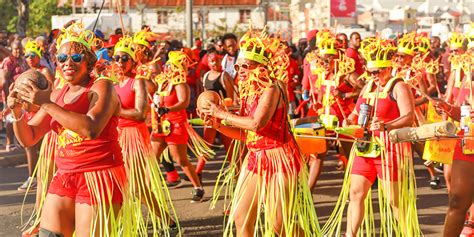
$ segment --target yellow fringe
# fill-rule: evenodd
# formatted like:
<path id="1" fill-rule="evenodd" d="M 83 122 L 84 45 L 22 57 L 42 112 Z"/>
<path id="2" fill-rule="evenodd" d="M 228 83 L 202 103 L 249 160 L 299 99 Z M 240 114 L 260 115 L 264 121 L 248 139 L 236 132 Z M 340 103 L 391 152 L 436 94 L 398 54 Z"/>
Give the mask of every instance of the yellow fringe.
<path id="1" fill-rule="evenodd" d="M 139 236 L 148 236 L 148 226 L 149 222 L 153 227 L 154 236 L 169 236 L 170 214 L 171 211 L 179 230 L 179 224 L 175 210 L 172 204 L 171 198 L 160 169 L 159 164 L 151 148 L 150 141 L 145 139 L 136 127 L 128 127 L 120 129 L 119 142 L 121 146 L 128 180 L 128 184 L 124 198 L 121 217 L 121 223 L 124 233 L 135 233 Z M 148 211 L 145 219 L 142 213 L 142 202 L 146 205 Z"/>
<path id="2" fill-rule="evenodd" d="M 234 139 L 231 144 L 232 151 L 228 150 L 224 161 L 221 168 L 215 184 L 213 194 L 211 200 L 210 208 L 214 209 L 217 203 L 220 198 L 221 193 L 224 191 L 224 209 L 230 208 L 228 200 L 232 200 L 232 196 L 235 185 L 235 180 L 239 166 L 239 158 L 242 154 L 242 142 L 238 140 Z M 229 163 L 226 168 L 226 161 L 229 160 L 229 155 L 231 155 Z"/>
<path id="3" fill-rule="evenodd" d="M 299 172 L 287 169 L 285 174 L 282 167 L 289 167 L 289 156 L 297 155 L 294 150 L 297 144 L 292 147 L 286 143 L 283 147 L 257 152 L 257 155 L 264 153 L 275 170 L 260 170 L 261 165 L 260 163 L 261 159 L 257 158 L 259 169 L 255 175 L 247 169 L 248 155 L 243 164 L 241 172 L 233 195 L 229 217 L 226 223 L 223 236 L 234 236 L 233 231 L 234 215 L 236 214 L 238 206 L 241 201 L 252 176 L 256 176 L 257 180 L 256 189 L 252 199 L 252 203 L 257 206 L 257 210 L 254 236 L 277 236 L 273 228 L 276 223 L 275 218 L 277 214 L 277 209 L 281 211 L 282 216 L 281 233 L 287 236 L 297 236 L 297 228 L 301 228 L 304 232 L 304 236 L 320 236 L 320 229 L 313 203 L 311 193 L 307 184 L 308 174 L 306 167 L 299 157 L 292 157 L 300 166 Z M 246 221 L 250 218 L 249 213 L 245 218 Z M 260 213 L 263 213 L 264 217 L 262 219 Z M 278 203 L 282 205 L 280 209 Z"/>
<path id="4" fill-rule="evenodd" d="M 200 157 L 206 160 L 211 159 L 215 157 L 215 152 L 209 147 L 213 145 L 206 142 L 192 127 L 189 123 L 185 123 L 185 127 L 189 135 L 188 146 L 188 147 L 191 151 L 196 157 Z"/>
<path id="5" fill-rule="evenodd" d="M 26 199 L 31 187 L 31 181 L 28 185 L 28 187 L 24 197 L 23 202 L 21 209 L 21 216 L 22 230 L 26 230 L 27 227 L 30 226 L 34 227 L 39 225 L 40 221 L 41 213 L 48 189 L 53 175 L 56 171 L 56 167 L 54 161 L 56 149 L 57 133 L 51 130 L 44 137 L 41 144 L 40 150 L 38 154 L 38 161 L 36 166 L 33 172 L 32 177 L 37 177 L 38 184 L 42 184 L 37 187 L 37 192 L 41 192 L 41 197 L 38 203 L 34 207 L 33 211 L 28 220 L 24 224 L 23 219 L 23 214 L 24 206 Z"/>
<path id="6" fill-rule="evenodd" d="M 376 139 L 382 150 L 381 163 L 386 165 L 388 161 L 393 162 L 396 158 L 398 162 L 398 180 L 397 184 L 398 194 L 398 218 L 395 214 L 392 206 L 390 202 L 392 195 L 392 182 L 383 182 L 383 180 L 389 180 L 389 176 L 390 169 L 388 165 L 383 166 L 381 179 L 379 179 L 378 192 L 380 216 L 381 220 L 380 230 L 376 232 L 372 202 L 372 193 L 369 189 L 365 202 L 366 207 L 364 220 L 358 232 L 358 236 L 422 236 L 418 221 L 416 205 L 416 183 L 413 165 L 411 148 L 410 143 L 390 144 L 387 133 L 383 133 L 380 138 Z M 352 168 L 355 156 L 356 146 L 354 145 L 352 149 L 344 179 L 342 190 L 334 210 L 327 222 L 322 229 L 323 234 L 327 236 L 339 236 L 343 234 L 341 226 L 345 208 L 349 198 L 350 178 Z M 396 157 L 388 157 L 386 146 L 392 146 L 392 150 L 395 150 Z"/>
<path id="7" fill-rule="evenodd" d="M 85 172 L 84 175 L 88 190 L 89 191 L 94 204 L 92 205 L 95 215 L 92 219 L 91 224 L 90 236 L 98 236 L 115 237 L 122 236 L 119 221 L 119 214 L 115 213 L 112 200 L 114 189 L 110 187 L 109 181 L 114 182 L 116 187 L 123 194 L 125 194 L 126 176 L 123 166 L 119 166 L 111 168 L 97 171 Z"/>

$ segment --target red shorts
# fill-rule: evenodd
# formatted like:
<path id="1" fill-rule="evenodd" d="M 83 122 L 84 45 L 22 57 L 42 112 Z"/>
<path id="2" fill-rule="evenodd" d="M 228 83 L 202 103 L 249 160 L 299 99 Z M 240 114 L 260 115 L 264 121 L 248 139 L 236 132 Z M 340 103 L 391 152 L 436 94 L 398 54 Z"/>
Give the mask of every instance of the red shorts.
<path id="1" fill-rule="evenodd" d="M 388 161 L 383 165 L 380 157 L 374 158 L 367 158 L 355 156 L 351 173 L 352 174 L 360 175 L 366 178 L 372 183 L 374 182 L 376 177 L 386 180 L 388 179 L 384 177 L 388 177 L 389 177 L 389 181 L 398 181 L 398 165 L 396 159 L 392 162 Z M 383 172 L 387 172 L 388 170 L 388 174 L 385 173 L 385 176 L 383 176 Z M 385 167 L 386 171 L 382 171 Z"/>
<path id="2" fill-rule="evenodd" d="M 456 160 L 461 160 L 470 162 L 474 162 L 474 154 L 470 155 L 467 155 L 463 153 L 461 145 L 461 140 L 458 140 L 456 143 L 454 151 L 454 155 L 453 159 Z"/>
<path id="3" fill-rule="evenodd" d="M 48 192 L 49 193 L 64 197 L 68 197 L 72 199 L 77 203 L 92 205 L 97 204 L 97 201 L 91 193 L 88 188 L 84 172 L 72 173 L 63 173 L 59 170 L 54 176 L 49 187 Z M 114 204 L 121 204 L 123 199 L 119 184 L 115 180 L 112 176 L 108 175 L 101 175 L 99 179 L 95 180 L 99 183 L 99 190 L 101 197 L 107 197 L 111 196 L 111 202 Z M 111 169 L 118 169 L 116 167 Z M 123 166 L 120 167 L 123 169 Z M 108 202 L 108 199 L 105 200 Z"/>
<path id="4" fill-rule="evenodd" d="M 160 135 L 155 133 L 151 133 L 153 137 L 158 138 L 163 137 L 167 144 L 178 145 L 188 144 L 189 135 L 186 126 L 186 122 L 182 123 L 171 123 L 171 133 L 167 136 Z"/>

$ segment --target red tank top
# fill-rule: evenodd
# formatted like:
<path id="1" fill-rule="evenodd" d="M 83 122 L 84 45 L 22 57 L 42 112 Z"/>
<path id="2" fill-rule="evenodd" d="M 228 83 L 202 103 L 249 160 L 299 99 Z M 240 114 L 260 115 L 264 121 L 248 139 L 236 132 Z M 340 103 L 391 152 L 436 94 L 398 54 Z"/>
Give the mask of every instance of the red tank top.
<path id="1" fill-rule="evenodd" d="M 349 115 L 354 107 L 354 103 L 353 99 L 336 97 L 336 99 L 342 107 L 342 111 L 338 104 L 334 101 L 330 106 L 330 115 L 336 115 L 341 122 L 344 118 L 344 115 Z M 336 86 L 335 81 L 330 79 L 321 82 L 321 91 L 323 98 L 326 97 L 326 90 L 330 85 L 330 96 L 331 98 L 335 88 L 342 93 L 346 93 L 353 92 L 355 89 L 341 78 L 339 83 Z M 327 76 L 332 77 L 332 73 Z"/>
<path id="2" fill-rule="evenodd" d="M 113 115 L 99 136 L 95 139 L 88 139 L 72 131 L 65 128 L 59 123 L 53 119 L 51 122 L 51 128 L 58 134 L 56 166 L 63 172 L 85 172 L 99 170 L 118 166 L 123 164 L 121 149 L 118 142 L 118 132 L 117 130 L 118 118 Z M 89 108 L 90 102 L 88 98 L 88 93 L 93 83 L 91 83 L 83 93 L 73 102 L 69 104 L 64 103 L 64 96 L 69 89 L 67 84 L 61 91 L 56 102 L 61 107 L 74 113 L 86 114 Z"/>
<path id="3" fill-rule="evenodd" d="M 187 122 L 187 114 L 185 109 L 183 109 L 183 110 L 171 112 L 171 111 L 166 114 L 165 114 L 163 118 L 172 122 L 176 123 Z M 179 102 L 175 88 L 174 88 L 170 91 L 169 95 L 163 97 L 163 102 L 165 107 L 169 107 L 174 105 Z"/>
<path id="4" fill-rule="evenodd" d="M 379 93 L 376 111 L 376 116 L 378 120 L 386 123 L 400 117 L 400 111 L 398 107 L 397 103 L 392 97 L 393 89 L 396 83 L 403 81 L 403 79 L 399 78 L 392 78 L 386 85 L 383 91 Z M 358 113 L 360 110 L 360 105 L 363 103 L 367 103 L 373 106 L 374 104 L 375 92 L 372 91 L 373 86 L 373 82 L 371 80 L 366 88 L 366 92 L 360 96 L 357 102 L 356 106 Z M 375 134 L 379 134 L 376 131 Z"/>
<path id="5" fill-rule="evenodd" d="M 281 146 L 289 141 L 291 137 L 291 135 L 287 120 L 287 115 L 285 107 L 281 107 L 276 109 L 271 119 L 265 127 L 257 132 L 247 131 L 247 135 L 246 139 L 247 147 L 252 151 L 257 151 L 261 150 L 272 149 Z M 253 116 L 256 110 L 258 103 L 259 98 L 258 97 L 254 100 L 249 103 L 251 104 L 242 103 L 243 116 Z"/>
<path id="6" fill-rule="evenodd" d="M 136 80 L 136 79 L 132 78 L 128 78 L 126 82 L 122 87 L 119 85 L 115 85 L 115 89 L 119 97 L 121 103 L 121 107 L 124 109 L 134 109 L 135 107 L 135 97 L 134 84 Z M 145 122 L 143 121 L 137 121 L 130 119 L 119 117 L 118 127 L 120 128 L 127 127 L 138 126 L 136 125 L 141 124 Z"/>

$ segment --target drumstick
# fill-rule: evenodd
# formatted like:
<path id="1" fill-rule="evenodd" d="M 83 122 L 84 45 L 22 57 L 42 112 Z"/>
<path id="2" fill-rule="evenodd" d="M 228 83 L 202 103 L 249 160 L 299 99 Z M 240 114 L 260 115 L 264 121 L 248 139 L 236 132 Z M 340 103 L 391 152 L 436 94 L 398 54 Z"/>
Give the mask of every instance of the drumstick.
<path id="1" fill-rule="evenodd" d="M 340 110 L 340 112 L 341 112 L 344 119 L 344 120 L 348 121 L 347 118 L 347 116 L 346 116 L 340 103 L 336 97 L 335 99 L 336 103 L 338 106 Z"/>

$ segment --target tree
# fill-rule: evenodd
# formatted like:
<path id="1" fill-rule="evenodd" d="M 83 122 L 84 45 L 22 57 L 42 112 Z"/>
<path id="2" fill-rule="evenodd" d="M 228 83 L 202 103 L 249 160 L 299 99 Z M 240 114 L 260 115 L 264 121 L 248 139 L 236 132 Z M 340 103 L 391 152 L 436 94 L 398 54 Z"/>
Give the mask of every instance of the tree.
<path id="1" fill-rule="evenodd" d="M 29 18 L 29 0 L 16 0 L 17 14 L 17 20 L 16 27 L 17 33 L 21 36 L 26 36 L 26 32 Z"/>
<path id="2" fill-rule="evenodd" d="M 48 33 L 51 29 L 51 17 L 54 15 L 68 15 L 72 12 L 71 8 L 67 7 L 57 7 L 57 0 L 31 0 L 30 7 L 30 19 L 28 23 L 28 35 L 38 35 L 42 33 Z"/>
<path id="3" fill-rule="evenodd" d="M 11 0 L 0 0 L 0 31 L 3 31 L 7 30 L 12 31 L 16 31 L 16 11 L 15 6 Z"/>

